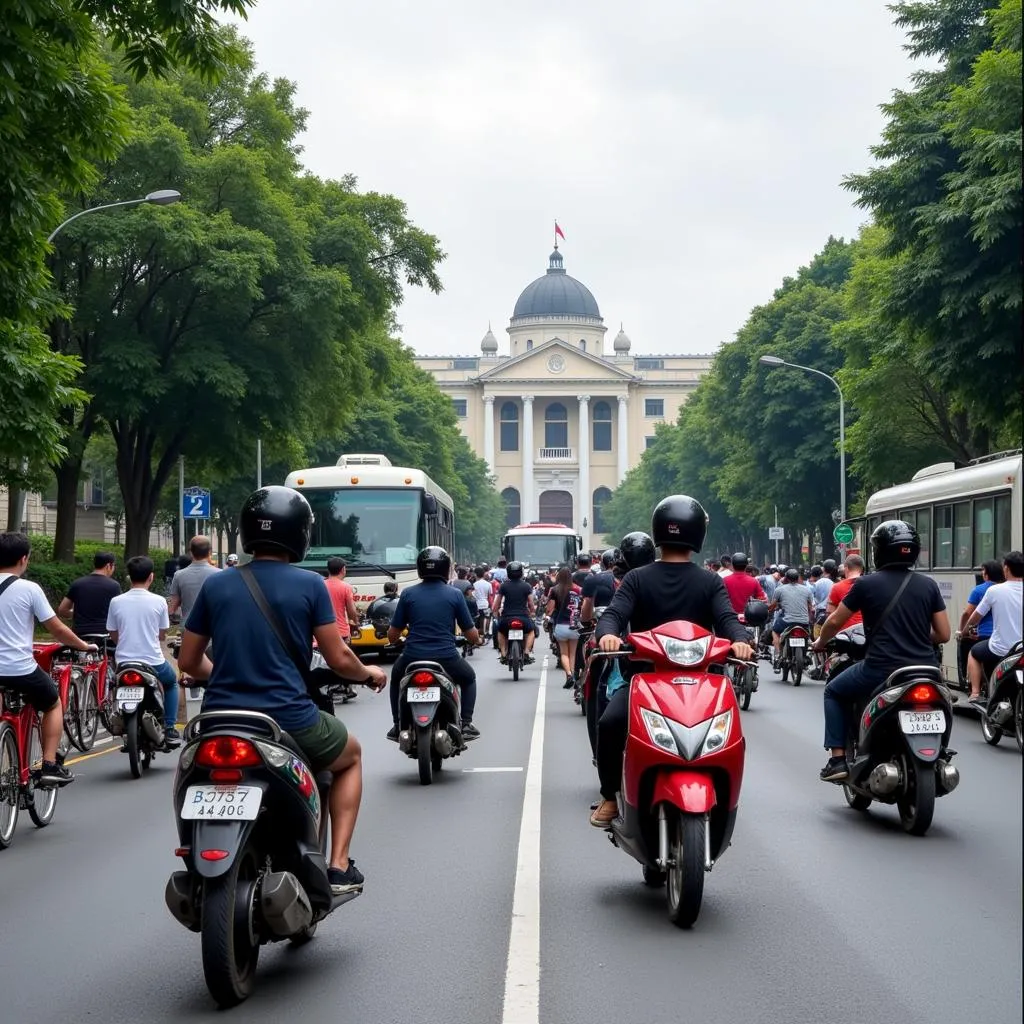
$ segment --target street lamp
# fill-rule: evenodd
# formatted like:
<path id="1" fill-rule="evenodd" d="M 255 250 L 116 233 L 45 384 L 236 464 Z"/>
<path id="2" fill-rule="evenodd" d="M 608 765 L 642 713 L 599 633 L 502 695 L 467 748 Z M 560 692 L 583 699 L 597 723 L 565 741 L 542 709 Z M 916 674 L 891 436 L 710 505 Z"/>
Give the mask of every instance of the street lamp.
<path id="1" fill-rule="evenodd" d="M 182 198 L 180 192 L 172 189 L 164 189 L 151 192 L 141 198 L 104 204 L 98 206 L 86 208 L 77 212 L 57 226 L 49 235 L 47 241 L 52 242 L 57 235 L 71 222 L 85 215 L 115 208 L 139 205 L 146 203 L 157 205 L 168 205 L 177 202 Z"/>
<path id="2" fill-rule="evenodd" d="M 814 368 L 788 362 L 778 356 L 770 355 L 763 355 L 758 359 L 759 364 L 771 367 L 779 367 L 783 366 L 799 369 L 824 378 L 831 382 L 839 394 L 840 501 L 840 510 L 841 522 L 845 522 L 847 509 L 846 502 L 845 434 L 845 413 L 843 393 L 837 380 L 829 374 Z"/>

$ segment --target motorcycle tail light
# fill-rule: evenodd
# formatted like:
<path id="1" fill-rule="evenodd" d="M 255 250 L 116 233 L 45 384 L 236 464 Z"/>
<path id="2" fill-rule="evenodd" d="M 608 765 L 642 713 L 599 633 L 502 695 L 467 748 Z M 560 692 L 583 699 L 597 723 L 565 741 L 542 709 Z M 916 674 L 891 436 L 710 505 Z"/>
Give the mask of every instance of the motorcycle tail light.
<path id="1" fill-rule="evenodd" d="M 805 630 L 799 628 L 795 628 L 791 631 L 790 636 L 796 638 L 807 638 L 808 634 Z"/>
<path id="2" fill-rule="evenodd" d="M 232 783 L 239 783 L 242 779 L 242 772 L 238 769 L 213 769 L 210 773 L 210 778 L 211 782 L 223 784 Z"/>
<path id="3" fill-rule="evenodd" d="M 522 622 L 519 620 L 511 620 L 510 623 L 510 628 L 522 628 Z"/>
<path id="4" fill-rule="evenodd" d="M 231 736 L 220 736 L 205 739 L 200 743 L 195 762 L 200 766 L 215 769 L 253 767 L 262 765 L 262 760 L 256 748 L 249 740 Z"/>
<path id="5" fill-rule="evenodd" d="M 434 677 L 432 673 L 428 671 L 421 671 L 413 674 L 412 679 L 413 684 L 420 686 L 430 685 L 434 681 Z"/>
<path id="6" fill-rule="evenodd" d="M 930 703 L 939 699 L 938 691 L 930 684 L 919 684 L 912 687 L 906 695 L 906 699 L 913 703 Z"/>
<path id="7" fill-rule="evenodd" d="M 136 686 L 144 684 L 144 678 L 139 672 L 132 670 L 127 670 L 119 676 L 118 683 L 129 686 Z"/>

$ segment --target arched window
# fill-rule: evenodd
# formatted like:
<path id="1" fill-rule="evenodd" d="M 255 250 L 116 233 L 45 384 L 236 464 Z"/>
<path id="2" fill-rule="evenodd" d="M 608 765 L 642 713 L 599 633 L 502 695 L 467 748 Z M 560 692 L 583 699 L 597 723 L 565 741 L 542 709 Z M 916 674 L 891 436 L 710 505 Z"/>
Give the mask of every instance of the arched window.
<path id="1" fill-rule="evenodd" d="M 505 505 L 506 519 L 506 529 L 511 529 L 518 525 L 521 521 L 520 517 L 521 513 L 521 501 L 519 491 L 513 487 L 508 487 L 501 491 L 501 497 Z"/>
<path id="2" fill-rule="evenodd" d="M 573 527 L 573 499 L 570 492 L 562 490 L 548 490 L 541 493 L 539 500 L 539 513 L 540 521 L 550 523 L 560 523 L 569 527 Z"/>
<path id="3" fill-rule="evenodd" d="M 500 411 L 500 451 L 514 452 L 519 450 L 519 411 L 516 403 L 508 401 L 502 404 Z"/>
<path id="4" fill-rule="evenodd" d="M 585 339 L 580 339 L 579 344 L 579 350 L 586 352 L 587 348 L 587 344 Z"/>
<path id="5" fill-rule="evenodd" d="M 527 339 L 526 344 L 526 350 L 532 350 L 534 344 L 532 339 Z"/>
<path id="6" fill-rule="evenodd" d="M 594 534 L 603 534 L 607 532 L 608 528 L 605 522 L 604 515 L 604 506 L 610 499 L 612 495 L 611 491 L 605 487 L 598 487 L 593 494 L 593 515 L 592 520 Z"/>
<path id="7" fill-rule="evenodd" d="M 552 402 L 545 409 L 545 448 L 568 448 L 568 418 L 566 406 L 559 402 Z"/>
<path id="8" fill-rule="evenodd" d="M 612 416 L 610 404 L 602 400 L 595 403 L 593 407 L 593 451 L 598 452 L 610 452 L 612 448 Z"/>

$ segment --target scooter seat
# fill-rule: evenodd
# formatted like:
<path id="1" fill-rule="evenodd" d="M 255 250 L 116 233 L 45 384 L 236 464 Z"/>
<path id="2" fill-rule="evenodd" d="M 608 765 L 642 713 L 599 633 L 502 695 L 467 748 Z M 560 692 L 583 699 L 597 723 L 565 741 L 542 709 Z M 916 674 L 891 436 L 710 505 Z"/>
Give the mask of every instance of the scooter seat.
<path id="1" fill-rule="evenodd" d="M 154 667 L 148 664 L 136 661 L 123 661 L 116 664 L 116 673 L 119 674 L 124 671 L 129 669 L 145 673 L 155 678 L 156 671 Z"/>
<path id="2" fill-rule="evenodd" d="M 408 675 L 416 671 L 430 671 L 445 676 L 447 679 L 447 674 L 442 666 L 437 662 L 426 660 L 421 660 L 410 663 L 405 669 L 405 674 Z"/>

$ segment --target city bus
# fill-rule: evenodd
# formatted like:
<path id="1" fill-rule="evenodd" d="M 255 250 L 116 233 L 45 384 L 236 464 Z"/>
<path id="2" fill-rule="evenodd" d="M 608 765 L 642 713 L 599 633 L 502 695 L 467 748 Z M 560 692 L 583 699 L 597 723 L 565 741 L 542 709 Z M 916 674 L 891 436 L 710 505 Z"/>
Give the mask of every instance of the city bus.
<path id="1" fill-rule="evenodd" d="M 518 525 L 508 530 L 502 539 L 501 552 L 509 560 L 516 560 L 536 569 L 562 565 L 575 566 L 576 557 L 582 549 L 582 539 L 571 527 L 560 524 L 532 522 Z"/>
<path id="2" fill-rule="evenodd" d="M 424 546 L 437 544 L 452 552 L 454 541 L 454 509 L 451 497 L 421 470 L 395 466 L 382 454 L 347 454 L 340 457 L 335 465 L 297 470 L 287 476 L 285 484 L 301 492 L 311 504 L 315 519 L 310 549 L 301 567 L 327 574 L 327 559 L 337 555 L 347 562 L 347 580 L 354 589 L 357 610 L 363 618 L 370 603 L 383 595 L 383 583 L 394 579 L 400 591 L 418 580 L 415 563 L 418 553 Z M 372 628 L 364 626 L 359 636 L 353 631 L 354 648 L 385 648 L 387 640 L 375 636 Z"/>
<path id="3" fill-rule="evenodd" d="M 980 581 L 979 567 L 982 562 L 1000 558 L 1010 550 L 1022 550 L 1022 457 L 1020 449 L 976 459 L 961 469 L 951 462 L 926 467 L 917 472 L 909 482 L 880 490 L 867 499 L 864 516 L 850 521 L 855 536 L 848 549 L 863 552 L 875 527 L 884 520 L 898 518 L 914 524 L 921 538 L 921 553 L 916 565 L 938 582 L 954 632 L 972 588 Z M 943 674 L 948 684 L 963 689 L 965 685 L 956 643 L 943 645 Z"/>

